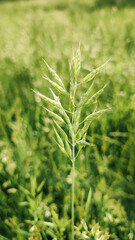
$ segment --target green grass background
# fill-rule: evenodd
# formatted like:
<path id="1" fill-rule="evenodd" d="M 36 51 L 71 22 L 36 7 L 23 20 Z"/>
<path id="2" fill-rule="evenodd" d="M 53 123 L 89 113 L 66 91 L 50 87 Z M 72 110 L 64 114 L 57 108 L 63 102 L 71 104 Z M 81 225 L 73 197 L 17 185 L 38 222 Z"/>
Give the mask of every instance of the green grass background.
<path id="1" fill-rule="evenodd" d="M 134 1 L 114 0 L 107 1 L 69 0 L 54 0 L 34 1 L 0 1 L 0 8 L 0 229 L 1 239 L 21 240 L 26 239 L 70 239 L 71 195 L 71 164 L 60 152 L 54 140 L 54 132 L 52 128 L 52 123 L 47 113 L 41 107 L 30 88 L 34 88 L 49 96 L 48 89 L 49 85 L 42 77 L 47 71 L 42 59 L 43 58 L 57 71 L 67 88 L 69 88 L 69 65 L 72 55 L 72 49 L 81 44 L 81 54 L 82 68 L 80 78 L 87 72 L 85 69 L 91 70 L 103 64 L 107 59 L 112 58 L 103 71 L 97 76 L 95 85 L 93 89 L 93 93 L 105 84 L 109 83 L 104 94 L 99 98 L 98 107 L 112 107 L 112 110 L 93 123 L 89 130 L 87 140 L 96 145 L 92 148 L 87 147 L 83 149 L 76 163 L 75 224 L 79 225 L 84 216 L 85 208 L 88 194 L 90 187 L 92 192 L 87 219 L 88 225 L 99 222 L 102 229 L 111 233 L 110 239 L 135 240 L 135 182 L 135 71 L 135 6 Z M 51 222 L 55 225 L 54 229 L 43 224 L 43 222 Z M 77 93 L 79 98 L 85 90 L 89 83 Z M 35 225 L 34 231 L 30 228 Z M 88 108 L 84 114 L 89 113 Z"/>

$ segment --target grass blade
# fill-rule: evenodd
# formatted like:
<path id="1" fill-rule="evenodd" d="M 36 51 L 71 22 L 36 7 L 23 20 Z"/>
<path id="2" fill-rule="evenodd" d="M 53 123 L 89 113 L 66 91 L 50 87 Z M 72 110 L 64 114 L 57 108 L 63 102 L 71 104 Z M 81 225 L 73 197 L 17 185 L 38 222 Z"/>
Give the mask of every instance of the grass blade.
<path id="1" fill-rule="evenodd" d="M 85 220 L 87 220 L 88 212 L 90 207 L 92 195 L 91 187 L 89 190 L 89 191 L 86 204 L 85 209 Z"/>
<path id="2" fill-rule="evenodd" d="M 37 193 L 39 193 L 42 189 L 44 185 L 46 180 L 43 180 L 37 188 Z"/>

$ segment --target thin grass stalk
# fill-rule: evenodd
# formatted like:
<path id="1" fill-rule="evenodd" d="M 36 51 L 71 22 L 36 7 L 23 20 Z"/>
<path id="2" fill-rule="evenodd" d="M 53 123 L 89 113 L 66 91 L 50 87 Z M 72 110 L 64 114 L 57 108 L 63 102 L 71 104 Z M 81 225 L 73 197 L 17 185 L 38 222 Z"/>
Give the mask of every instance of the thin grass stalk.
<path id="1" fill-rule="evenodd" d="M 72 151 L 72 240 L 74 240 L 74 204 L 75 200 L 74 202 L 75 188 L 75 148 L 73 144 Z M 74 141 L 73 139 L 73 143 L 74 145 Z"/>
<path id="2" fill-rule="evenodd" d="M 74 121 L 75 105 L 75 92 L 74 90 L 73 101 L 73 106 L 72 121 L 72 240 L 74 240 L 74 211 L 75 197 L 74 199 L 75 193 L 75 138 L 74 125 Z"/>

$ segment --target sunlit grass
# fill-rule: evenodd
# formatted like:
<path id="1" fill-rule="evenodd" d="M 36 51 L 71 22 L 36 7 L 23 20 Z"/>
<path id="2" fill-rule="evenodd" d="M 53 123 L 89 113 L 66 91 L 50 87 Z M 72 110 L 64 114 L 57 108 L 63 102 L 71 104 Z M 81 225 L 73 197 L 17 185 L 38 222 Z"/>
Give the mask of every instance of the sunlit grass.
<path id="1" fill-rule="evenodd" d="M 91 93 L 92 95 L 108 81 L 109 83 L 103 95 L 98 99 L 98 108 L 111 107 L 113 108 L 98 121 L 94 122 L 89 130 L 87 139 L 93 144 L 94 148 L 83 148 L 76 164 L 76 184 L 75 201 L 76 211 L 75 218 L 78 225 L 82 219 L 90 187 L 92 192 L 87 218 L 89 224 L 99 222 L 103 230 L 111 232 L 111 238 L 129 240 L 128 234 L 133 232 L 134 226 L 134 203 L 135 199 L 134 182 L 134 157 L 135 153 L 134 142 L 134 124 L 135 120 L 134 105 L 135 94 L 134 89 L 135 40 L 135 24 L 134 17 L 135 11 L 133 7 L 123 8 L 116 6 L 110 6 L 94 8 L 94 0 L 90 5 L 88 1 L 43 1 L 6 1 L 0 4 L 0 14 L 1 18 L 0 31 L 0 99 L 0 156 L 1 160 L 0 167 L 0 180 L 1 184 L 0 193 L 1 216 L 0 233 L 10 239 L 15 238 L 24 239 L 24 233 L 20 231 L 25 229 L 26 238 L 30 237 L 29 230 L 33 223 L 40 230 L 40 221 L 53 222 L 56 233 L 60 232 L 55 225 L 55 211 L 59 218 L 59 224 L 63 226 L 63 232 L 59 234 L 67 237 L 70 230 L 71 204 L 70 194 L 71 184 L 71 171 L 68 160 L 63 161 L 63 154 L 58 151 L 54 138 L 54 130 L 50 130 L 51 126 L 50 115 L 38 105 L 39 99 L 35 101 L 31 88 L 36 89 L 51 98 L 47 90 L 49 85 L 42 76 L 46 71 L 42 58 L 47 61 L 63 80 L 65 87 L 69 91 L 69 62 L 72 50 L 81 42 L 82 60 L 82 66 L 80 80 L 88 73 L 112 57 L 111 61 L 97 77 Z M 77 91 L 77 101 L 88 87 L 88 82 Z M 89 107 L 82 111 L 82 118 L 90 113 Z M 68 106 L 67 98 L 63 96 L 64 106 Z M 37 187 L 45 180 L 42 190 Z M 40 210 L 36 213 L 38 204 Z M 44 219 L 44 210 L 46 214 Z"/>

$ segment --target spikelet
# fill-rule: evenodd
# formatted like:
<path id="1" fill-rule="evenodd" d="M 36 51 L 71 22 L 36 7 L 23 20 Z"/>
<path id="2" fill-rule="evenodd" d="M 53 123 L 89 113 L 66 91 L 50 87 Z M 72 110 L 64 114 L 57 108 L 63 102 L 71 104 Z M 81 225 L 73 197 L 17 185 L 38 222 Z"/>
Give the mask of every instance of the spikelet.
<path id="1" fill-rule="evenodd" d="M 87 116 L 84 120 L 84 122 L 89 121 L 91 121 L 96 118 L 100 116 L 101 116 L 101 114 L 109 110 L 107 109 L 102 109 L 102 110 L 95 112 Z"/>
<path id="2" fill-rule="evenodd" d="M 90 81 L 103 69 L 106 64 L 107 63 L 109 63 L 107 62 L 111 59 L 107 60 L 104 64 L 97 68 L 93 71 L 88 74 L 82 81 L 82 83 Z"/>
<path id="3" fill-rule="evenodd" d="M 58 109 L 60 113 L 64 116 L 65 120 L 67 123 L 68 124 L 70 124 L 70 120 L 65 110 L 62 106 L 60 102 L 59 97 L 56 96 L 52 89 L 50 89 L 51 92 L 54 98 L 59 104 L 60 108 Z"/>
<path id="4" fill-rule="evenodd" d="M 96 101 L 98 97 L 102 94 L 107 85 L 106 83 L 105 86 L 94 94 L 85 104 L 88 105 Z"/>
<path id="5" fill-rule="evenodd" d="M 58 143 L 61 147 L 63 150 L 64 148 L 64 144 L 62 140 L 55 127 L 53 126 L 55 134 L 56 134 L 57 139 Z"/>
<path id="6" fill-rule="evenodd" d="M 45 63 L 49 71 L 52 75 L 54 78 L 54 79 L 56 82 L 57 83 L 63 88 L 64 88 L 64 85 L 62 81 L 55 71 L 50 67 L 44 59 L 43 60 Z"/>
<path id="7" fill-rule="evenodd" d="M 60 86 L 56 83 L 51 80 L 46 76 L 47 77 L 42 77 L 45 79 L 54 87 L 62 94 L 67 94 L 68 95 L 66 91 L 63 87 Z"/>
<path id="8" fill-rule="evenodd" d="M 62 107 L 60 103 L 58 102 L 60 101 L 54 100 L 53 100 L 49 98 L 37 91 L 32 89 L 35 94 L 36 94 L 44 100 L 49 103 L 53 106 L 57 108 L 61 108 L 62 110 Z"/>
<path id="9" fill-rule="evenodd" d="M 44 107 L 43 108 L 47 111 L 48 111 L 51 116 L 55 119 L 61 122 L 61 123 L 65 123 L 65 121 L 57 114 Z"/>

